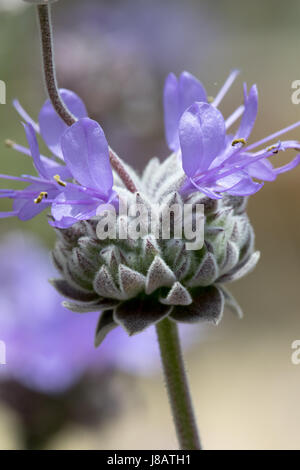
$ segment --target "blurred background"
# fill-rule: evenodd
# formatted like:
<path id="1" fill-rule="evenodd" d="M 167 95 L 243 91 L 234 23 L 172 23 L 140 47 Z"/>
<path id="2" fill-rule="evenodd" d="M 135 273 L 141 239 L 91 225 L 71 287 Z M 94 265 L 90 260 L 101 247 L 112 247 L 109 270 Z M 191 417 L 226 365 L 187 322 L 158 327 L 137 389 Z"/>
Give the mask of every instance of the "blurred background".
<path id="1" fill-rule="evenodd" d="M 195 0 L 100 0 L 60 0 L 53 7 L 57 69 L 60 86 L 72 89 L 83 98 L 91 116 L 100 122 L 112 147 L 127 161 L 140 171 L 151 156 L 158 155 L 162 160 L 167 154 L 163 131 L 162 92 L 165 77 L 171 71 L 178 73 L 186 69 L 199 78 L 213 97 L 233 67 L 243 72 L 220 106 L 228 116 L 242 100 L 242 82 L 257 83 L 259 92 L 259 114 L 252 137 L 252 142 L 300 119 L 300 107 L 291 103 L 291 83 L 300 78 L 299 48 L 300 44 L 299 23 L 300 5 L 298 1 L 254 0 L 250 2 Z M 299 233 L 300 229 L 300 167 L 292 172 L 281 175 L 275 183 L 269 183 L 249 202 L 249 214 L 256 232 L 256 245 L 263 255 L 254 273 L 233 285 L 231 289 L 243 308 L 245 316 L 241 322 L 227 313 L 219 326 L 184 330 L 182 334 L 186 339 L 186 360 L 197 417 L 204 447 L 210 449 L 300 449 L 300 367 L 291 363 L 291 343 L 300 337 L 299 293 L 300 263 Z M 149 348 L 139 342 L 134 345 L 123 338 L 115 338 L 121 353 L 113 355 L 107 342 L 103 351 L 88 351 L 81 365 L 81 356 L 70 362 L 75 352 L 64 350 L 63 341 L 58 348 L 61 354 L 56 360 L 74 372 L 62 391 L 40 377 L 38 372 L 44 365 L 30 363 L 32 341 L 43 337 L 37 325 L 36 332 L 21 330 L 12 341 L 18 341 L 17 358 L 22 349 L 27 355 L 31 370 L 26 371 L 18 361 L 13 361 L 14 377 L 5 378 L 5 366 L 0 365 L 0 448 L 103 449 L 175 449 L 177 444 L 160 372 L 154 336 L 149 336 Z M 7 137 L 25 145 L 24 132 L 11 102 L 16 96 L 35 120 L 45 99 L 41 70 L 38 37 L 34 9 L 19 0 L 0 0 L 0 78 L 7 84 L 7 105 L 0 105 L 1 173 L 12 174 L 31 173 L 31 160 L 1 145 Z M 16 219 L 0 219 L 0 261 L 1 265 L 0 316 L 10 311 L 21 322 L 24 305 L 29 319 L 37 302 L 41 282 L 52 270 L 46 253 L 54 244 L 54 235 L 43 214 L 25 224 Z M 67 331 L 66 337 L 76 338 L 77 315 L 66 318 L 62 327 L 50 321 L 54 339 L 57 331 Z M 58 313 L 60 301 L 47 291 L 49 318 Z M 21 299 L 16 293 L 24 278 L 31 279 Z M 86 336 L 92 340 L 93 319 L 86 321 Z M 38 247 L 43 266 L 34 257 L 34 245 Z M 142 358 L 139 364 L 123 358 L 138 356 Z M 9 241 L 19 239 L 17 254 Z M 289 134 L 288 138 L 300 139 L 299 130 Z M 287 152 L 279 157 L 285 164 L 291 156 Z M 50 351 L 41 339 L 46 360 Z M 10 206 L 1 200 L 0 210 L 8 210 Z M 6 328 L 0 323 L 0 340 Z M 78 347 L 89 348 L 78 339 Z M 46 362 L 51 374 L 55 368 Z M 36 311 L 34 321 L 39 324 L 39 317 Z"/>

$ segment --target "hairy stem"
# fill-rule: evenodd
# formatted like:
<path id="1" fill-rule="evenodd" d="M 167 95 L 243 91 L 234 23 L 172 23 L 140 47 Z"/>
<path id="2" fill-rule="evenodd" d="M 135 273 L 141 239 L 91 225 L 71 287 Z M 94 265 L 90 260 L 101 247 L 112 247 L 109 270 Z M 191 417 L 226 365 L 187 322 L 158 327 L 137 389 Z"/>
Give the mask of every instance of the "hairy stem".
<path id="1" fill-rule="evenodd" d="M 44 75 L 47 91 L 51 102 L 58 115 L 59 115 L 66 124 L 70 126 L 76 122 L 76 117 L 70 112 L 61 98 L 57 83 L 54 58 L 53 45 L 53 34 L 52 29 L 50 4 L 46 5 L 38 5 L 37 8 L 41 39 Z M 137 189 L 132 179 L 126 170 L 121 160 L 117 156 L 111 148 L 109 151 L 111 165 L 122 181 L 127 189 L 132 192 L 136 192 Z"/>
<path id="2" fill-rule="evenodd" d="M 53 36 L 51 18 L 51 12 L 50 5 L 38 5 L 37 8 L 40 30 L 43 62 L 43 67 L 46 86 L 50 100 L 57 113 L 69 127 L 76 122 L 76 118 L 67 108 L 61 99 L 57 84 L 53 50 L 53 42 L 52 38 Z"/>
<path id="3" fill-rule="evenodd" d="M 110 161 L 111 165 L 120 178 L 123 182 L 125 186 L 129 191 L 134 193 L 138 191 L 132 179 L 126 170 L 121 160 L 111 148 L 109 150 Z"/>
<path id="4" fill-rule="evenodd" d="M 196 425 L 191 398 L 188 386 L 184 363 L 182 357 L 177 325 L 167 318 L 157 324 L 156 327 L 162 362 L 167 391 L 172 412 L 177 435 L 181 450 L 201 450 L 201 446 Z"/>

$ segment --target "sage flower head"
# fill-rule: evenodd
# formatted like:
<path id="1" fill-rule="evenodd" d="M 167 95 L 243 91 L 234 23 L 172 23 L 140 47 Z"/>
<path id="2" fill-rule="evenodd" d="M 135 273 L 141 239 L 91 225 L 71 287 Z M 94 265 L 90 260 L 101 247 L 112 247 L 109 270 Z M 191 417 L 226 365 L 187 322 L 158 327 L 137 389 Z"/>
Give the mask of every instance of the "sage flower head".
<path id="1" fill-rule="evenodd" d="M 163 162 L 155 158 L 150 161 L 142 175 L 138 175 L 128 165 L 120 164 L 127 177 L 121 178 L 118 166 L 111 167 L 111 152 L 101 126 L 86 116 L 86 110 L 81 100 L 71 92 L 64 90 L 61 94 L 78 121 L 68 128 L 55 113 L 49 100 L 43 107 L 37 125 L 17 103 L 17 108 L 23 119 L 29 144 L 29 150 L 13 144 L 14 148 L 32 156 L 38 175 L 33 177 L 23 176 L 21 180 L 30 182 L 32 186 L 22 191 L 2 190 L 1 196 L 15 199 L 13 212 L 0 216 L 13 215 L 25 218 L 22 211 L 25 206 L 28 219 L 43 208 L 51 206 L 50 224 L 57 231 L 57 241 L 53 253 L 54 263 L 61 276 L 51 282 L 66 299 L 63 306 L 78 313 L 99 312 L 100 316 L 96 330 L 95 344 L 99 345 L 109 332 L 120 326 L 130 335 L 141 332 L 166 317 L 181 323 L 193 323 L 203 321 L 218 323 L 222 317 L 225 304 L 240 317 L 241 309 L 224 285 L 244 276 L 254 268 L 260 256 L 254 246 L 254 232 L 246 213 L 247 197 L 260 189 L 265 181 L 274 181 L 279 174 L 292 169 L 300 163 L 299 154 L 285 166 L 274 168 L 268 158 L 287 149 L 300 150 L 299 141 L 276 141 L 266 147 L 264 145 L 300 125 L 296 123 L 253 144 L 247 144 L 257 115 L 258 97 L 256 86 L 244 87 L 244 102 L 226 120 L 217 107 L 239 72 L 233 71 L 213 101 L 209 100 L 202 84 L 186 71 L 177 79 L 173 74 L 167 78 L 164 95 L 165 119 L 167 141 L 173 153 Z M 185 230 L 184 212 L 187 206 L 191 209 L 189 216 L 196 240 L 203 227 L 203 239 L 189 248 L 190 239 Z M 40 133 L 52 154 L 52 158 L 40 156 L 35 133 Z M 112 226 L 114 233 L 103 237 L 99 235 L 99 227 Z M 139 225 L 139 237 L 132 236 L 127 228 Z M 241 117 L 236 133 L 228 134 L 228 129 Z M 130 209 L 139 208 L 138 212 L 129 211 L 124 214 L 121 209 L 124 202 Z M 170 222 L 168 235 L 164 236 L 163 226 L 166 220 Z M 147 215 L 137 222 L 139 212 Z M 126 185 L 126 178 L 132 182 Z"/>
<path id="2" fill-rule="evenodd" d="M 246 198 L 228 196 L 219 201 L 215 201 L 198 192 L 182 197 L 177 190 L 185 176 L 177 156 L 173 154 L 161 164 L 156 158 L 150 161 L 142 177 L 135 176 L 136 185 L 142 190 L 133 195 L 122 186 L 116 186 L 116 191 L 128 200 L 134 200 L 142 207 L 156 214 L 158 223 L 164 218 L 174 203 L 183 210 L 186 203 L 194 207 L 198 204 L 204 204 L 205 236 L 203 247 L 195 250 L 186 250 L 186 238 L 155 238 L 156 227 L 152 225 L 153 231 L 138 239 L 98 239 L 97 226 L 105 216 L 98 216 L 88 221 L 84 221 L 64 230 L 57 229 L 58 238 L 53 254 L 54 262 L 62 277 L 52 281 L 61 294 L 69 299 L 63 305 L 75 312 L 102 311 L 96 333 L 96 345 L 100 344 L 108 332 L 120 325 L 131 335 L 142 331 L 167 316 L 177 322 L 190 323 L 207 320 L 218 324 L 222 316 L 225 302 L 240 316 L 242 311 L 222 284 L 241 277 L 254 268 L 259 256 L 254 250 L 254 233 L 245 212 Z M 130 225 L 132 217 L 122 215 L 117 218 L 117 227 Z M 175 222 L 174 231 L 178 229 L 177 224 L 182 222 Z"/>

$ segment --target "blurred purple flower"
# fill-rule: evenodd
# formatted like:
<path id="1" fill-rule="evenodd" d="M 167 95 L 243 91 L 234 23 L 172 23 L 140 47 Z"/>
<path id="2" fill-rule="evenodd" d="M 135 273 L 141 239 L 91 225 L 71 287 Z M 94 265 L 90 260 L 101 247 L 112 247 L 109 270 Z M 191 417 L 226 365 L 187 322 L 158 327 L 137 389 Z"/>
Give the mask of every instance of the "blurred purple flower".
<path id="1" fill-rule="evenodd" d="M 97 321 L 97 314 L 91 314 L 85 317 L 75 315 L 61 306 L 61 299 L 59 295 L 46 280 L 54 274 L 48 255 L 37 242 L 29 238 L 24 238 L 20 235 L 11 235 L 0 246 L 1 273 L 0 292 L 0 332 L 1 340 L 6 343 L 7 355 L 7 365 L 0 368 L 2 379 L 13 379 L 35 389 L 50 392 L 61 391 L 69 387 L 79 379 L 87 370 L 95 368 L 99 370 L 107 367 L 110 363 L 110 352 L 116 346 L 111 341 L 104 344 L 102 350 L 95 350 L 93 346 L 93 337 L 95 325 Z"/>
<path id="2" fill-rule="evenodd" d="M 55 276 L 47 253 L 35 239 L 17 234 L 11 234 L 0 244 L 0 261 L 1 265 L 0 282 L 0 339 L 6 343 L 7 355 L 7 364 L 0 367 L 0 380 L 5 382 L 13 380 L 35 390 L 50 393 L 60 393 L 76 384 L 81 377 L 89 373 L 102 373 L 116 368 L 127 372 L 148 374 L 153 372 L 159 364 L 159 356 L 153 327 L 142 336 L 130 337 L 120 328 L 111 333 L 110 339 L 96 350 L 93 345 L 94 332 L 98 319 L 99 313 L 80 314 L 76 315 L 63 307 L 61 297 L 45 279 Z M 196 337 L 195 328 L 184 327 L 195 334 L 186 335 L 185 343 L 190 344 Z"/>

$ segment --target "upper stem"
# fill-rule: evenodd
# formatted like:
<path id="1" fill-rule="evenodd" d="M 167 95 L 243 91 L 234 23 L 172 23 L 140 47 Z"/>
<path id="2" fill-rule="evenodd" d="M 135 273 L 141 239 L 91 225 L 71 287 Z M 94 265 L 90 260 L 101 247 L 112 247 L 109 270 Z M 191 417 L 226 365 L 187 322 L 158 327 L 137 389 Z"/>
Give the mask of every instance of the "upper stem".
<path id="1" fill-rule="evenodd" d="M 65 123 L 70 126 L 75 123 L 77 119 L 69 110 L 61 98 L 57 83 L 54 58 L 53 45 L 53 37 L 50 4 L 46 5 L 38 5 L 37 9 L 40 28 L 43 62 L 43 67 L 46 86 L 50 100 L 55 110 Z M 125 186 L 129 191 L 135 193 L 137 189 L 132 179 L 125 168 L 121 160 L 117 156 L 112 149 L 109 149 L 110 162 L 113 168 L 123 182 Z"/>
<path id="2" fill-rule="evenodd" d="M 57 84 L 53 49 L 51 13 L 50 5 L 38 5 L 37 8 L 40 27 L 44 74 L 46 86 L 50 100 L 57 113 L 63 120 L 66 124 L 70 126 L 76 122 L 76 118 L 67 108 L 61 99 Z"/>
<path id="3" fill-rule="evenodd" d="M 157 324 L 156 327 L 162 362 L 167 391 L 171 407 L 177 435 L 181 450 L 201 450 L 201 446 L 199 438 L 190 394 L 180 345 L 177 324 L 166 318 Z"/>
<path id="4" fill-rule="evenodd" d="M 123 182 L 125 186 L 130 192 L 134 193 L 138 191 L 135 185 L 135 184 L 129 174 L 126 170 L 121 160 L 111 148 L 109 150 L 110 163 L 113 168 Z"/>

